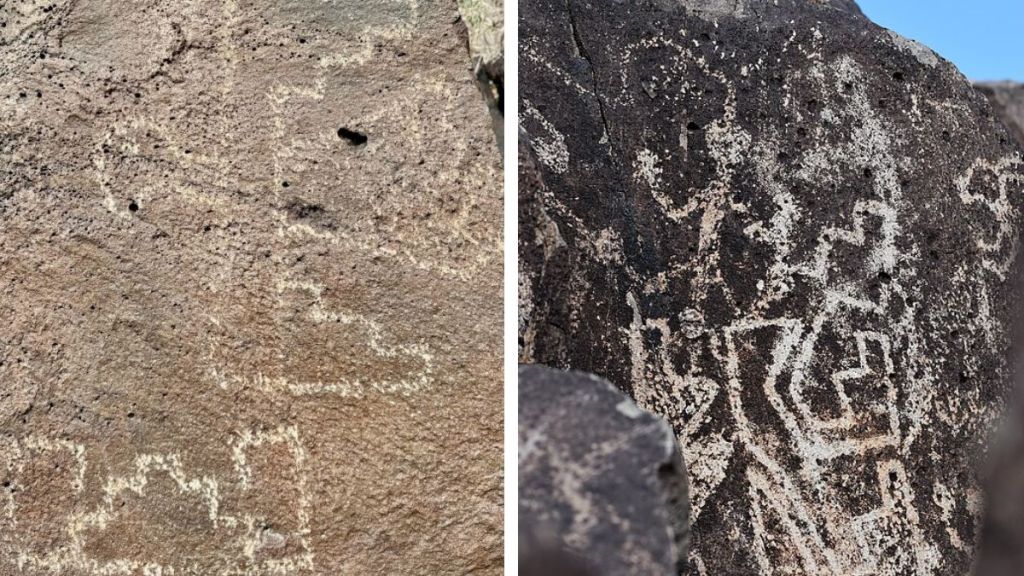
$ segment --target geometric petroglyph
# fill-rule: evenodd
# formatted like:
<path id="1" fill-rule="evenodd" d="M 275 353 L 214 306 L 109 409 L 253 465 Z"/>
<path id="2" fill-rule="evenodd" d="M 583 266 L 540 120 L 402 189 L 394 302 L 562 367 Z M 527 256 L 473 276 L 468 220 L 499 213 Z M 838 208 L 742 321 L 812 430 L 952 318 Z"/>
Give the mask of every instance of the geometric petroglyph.
<path id="1" fill-rule="evenodd" d="M 702 18 L 672 3 L 568 2 L 565 6 L 536 2 L 523 6 L 523 146 L 536 160 L 533 214 L 520 230 L 523 355 L 531 361 L 600 373 L 631 393 L 641 407 L 665 416 L 676 428 L 691 477 L 694 531 L 690 573 L 925 575 L 965 572 L 974 533 L 977 447 L 1005 392 L 1008 291 L 1006 280 L 1017 252 L 1024 165 L 960 74 L 932 53 L 878 29 L 860 15 L 817 2 L 755 2 L 764 18 Z"/>
<path id="2" fill-rule="evenodd" d="M 231 446 L 233 474 L 219 476 L 190 467 L 180 453 L 139 453 L 122 473 L 103 478 L 86 476 L 90 460 L 101 457 L 102 448 L 81 445 L 66 440 L 35 437 L 10 442 L 0 453 L 0 473 L 4 474 L 5 522 L 0 534 L 3 562 L 19 571 L 29 570 L 57 574 L 169 576 L 202 575 L 237 576 L 312 574 L 314 555 L 308 540 L 311 509 L 307 484 L 307 456 L 295 426 L 281 426 L 274 430 L 243 430 L 238 433 Z M 192 558 L 184 539 L 201 537 L 203 543 L 215 542 L 223 553 L 216 558 Z M 108 541 L 107 533 L 117 534 L 117 541 Z"/>
<path id="3" fill-rule="evenodd" d="M 254 388 L 265 392 L 278 393 L 282 392 L 298 396 L 327 394 L 345 398 L 360 398 L 374 394 L 407 396 L 430 386 L 435 380 L 435 361 L 428 345 L 417 343 L 392 343 L 385 327 L 375 320 L 357 312 L 330 309 L 323 301 L 324 286 L 316 283 L 281 280 L 277 286 L 277 296 L 280 300 L 286 292 L 298 292 L 311 299 L 307 316 L 314 330 L 316 326 L 332 327 L 338 326 L 359 336 L 360 348 L 371 357 L 390 367 L 400 372 L 392 377 L 376 377 L 369 370 L 352 376 L 340 375 L 331 380 L 320 379 L 313 380 L 292 378 L 286 375 L 271 375 L 260 372 L 244 375 L 216 368 L 215 363 L 208 362 L 208 376 L 222 389 Z"/>
<path id="4" fill-rule="evenodd" d="M 10 321 L 0 336 L 0 484 L 0 573 L 118 575 L 260 575 L 346 572 L 346 566 L 363 573 L 494 573 L 501 564 L 500 535 L 490 513 L 497 497 L 495 403 L 481 400 L 494 392 L 500 282 L 496 273 L 502 241 L 495 225 L 502 200 L 499 156 L 467 51 L 465 25 L 453 0 L 230 0 L 223 2 L 188 0 L 0 1 L 0 132 L 0 246 L 0 315 Z M 312 487 L 312 460 L 324 465 Z M 466 495 L 451 500 L 441 484 Z M 311 493 L 326 514 L 311 511 Z M 296 431 L 307 434 L 305 453 Z M 480 457 L 450 458 L 464 451 Z"/>
<path id="5" fill-rule="evenodd" d="M 821 179 L 829 158 L 873 154 L 875 198 L 855 201 L 847 225 L 825 226 L 803 260 L 793 258 L 793 211 L 794 200 L 788 191 L 763 173 L 765 188 L 776 192 L 775 203 L 784 209 L 771 220 L 748 227 L 751 237 L 774 248 L 774 263 L 759 285 L 762 299 L 752 305 L 753 314 L 712 332 L 713 354 L 722 363 L 728 379 L 728 399 L 739 441 L 757 463 L 748 469 L 754 541 L 784 538 L 800 553 L 789 561 L 815 574 L 827 566 L 830 573 L 872 574 L 882 560 L 875 547 L 844 550 L 826 541 L 850 530 L 865 540 L 876 530 L 894 530 L 893 501 L 905 504 L 901 529 L 917 535 L 919 558 L 906 559 L 906 565 L 931 570 L 933 546 L 921 541 L 912 499 L 893 499 L 889 477 L 880 475 L 874 489 L 880 507 L 866 512 L 831 510 L 825 515 L 817 511 L 830 489 L 815 494 L 802 486 L 829 486 L 824 480 L 834 462 L 853 457 L 870 466 L 879 452 L 899 449 L 906 438 L 901 428 L 892 344 L 893 338 L 916 341 L 915 326 L 905 318 L 889 324 L 889 303 L 905 291 L 896 272 L 900 187 L 888 174 L 896 164 L 886 143 L 877 137 L 806 150 L 807 165 L 801 177 Z M 705 378 L 678 379 L 665 355 L 688 340 L 673 336 L 666 319 L 642 318 L 634 295 L 626 298 L 634 316 L 632 335 L 634 382 L 651 381 L 649 354 L 663 355 L 658 365 L 669 388 L 693 391 L 693 398 L 714 398 L 716 386 Z M 709 223 L 707 209 L 725 187 L 696 194 L 684 211 L 673 210 L 670 200 L 659 198 L 669 216 L 684 218 L 697 207 L 705 206 L 698 254 L 708 247 L 703 279 L 695 279 L 694 294 L 706 294 L 710 283 L 716 283 L 729 295 L 729 286 L 723 284 L 715 235 L 723 213 L 718 212 Z M 710 438 L 687 434 L 694 452 L 687 461 L 710 458 L 695 475 L 695 516 L 699 516 L 703 501 L 725 477 L 724 470 L 734 448 Z M 749 420 L 744 403 L 752 386 L 764 393 L 757 402 L 770 405 L 792 443 L 800 463 L 799 481 L 791 478 L 776 454 L 771 429 Z M 803 316 L 765 317 L 763 312 L 772 302 L 784 299 L 798 281 L 814 290 Z M 750 142 L 729 116 L 729 104 L 722 124 L 708 129 L 708 145 L 713 150 L 720 139 L 720 158 L 728 157 L 730 142 Z M 881 123 L 863 103 L 865 96 L 856 91 L 842 114 L 858 114 L 865 126 L 882 134 Z M 658 198 L 659 169 L 651 151 L 638 163 L 639 179 Z M 644 350 L 638 327 L 658 329 L 661 350 Z M 709 423 L 704 401 L 687 418 L 687 430 L 698 430 Z M 660 405 L 648 384 L 634 389 L 641 404 L 651 408 Z M 836 66 L 836 75 L 860 75 L 857 64 L 841 59 Z M 771 555 L 757 553 L 760 569 L 768 574 L 781 552 Z M 865 275 L 887 279 L 869 291 L 861 279 Z M 769 522 L 789 527 L 779 535 L 764 530 Z M 752 369 L 762 358 L 767 359 L 760 376 Z M 734 176 L 725 172 L 718 175 L 725 183 Z M 784 489 L 787 501 L 772 497 Z M 850 264 L 850 254 L 857 254 L 858 264 Z M 719 160 L 718 166 L 729 166 L 735 162 Z M 888 528 L 877 528 L 883 517 Z"/>
<path id="6" fill-rule="evenodd" d="M 420 199 L 435 196 L 453 183 L 451 175 L 439 171 L 416 183 L 397 183 L 382 197 L 373 202 L 366 201 L 373 196 L 368 189 L 346 199 L 344 209 L 356 218 L 344 229 L 325 229 L 294 221 L 285 210 L 275 208 L 276 236 L 299 241 L 310 240 L 354 249 L 381 258 L 396 259 L 414 267 L 449 277 L 465 279 L 492 261 L 494 252 L 476 254 L 469 268 L 452 266 L 448 260 L 422 255 L 438 241 L 437 233 L 451 235 L 450 239 L 477 248 L 487 244 L 487 238 L 459 224 L 473 211 L 473 198 L 460 198 L 453 212 L 456 221 L 443 231 L 434 230 L 428 242 L 422 232 L 415 229 L 373 230 L 371 225 L 381 220 L 381 216 L 402 209 L 401 198 Z M 270 137 L 278 144 L 273 152 L 271 168 L 275 206 L 283 206 L 286 197 L 281 185 L 287 185 L 290 175 L 299 174 L 310 177 L 322 170 L 355 172 L 357 188 L 380 185 L 372 174 L 361 174 L 357 167 L 358 157 L 339 161 L 329 153 L 337 148 L 335 135 L 310 131 L 309 118 L 298 119 L 289 113 L 294 107 L 315 104 L 320 107 L 331 107 L 335 93 L 347 87 L 353 74 L 360 74 L 382 64 L 385 57 L 372 42 L 361 42 L 356 50 L 351 49 L 321 58 L 305 83 L 273 83 L 265 93 L 273 124 Z M 455 130 L 461 110 L 455 106 L 458 96 L 450 81 L 418 75 L 406 81 L 416 90 L 403 90 L 365 109 L 347 111 L 345 115 L 358 116 L 357 125 L 394 132 L 412 154 L 421 156 L 431 149 L 431 135 Z M 365 35 L 377 43 L 407 38 L 416 24 L 417 1 L 407 2 L 414 16 L 411 21 L 368 29 Z M 461 165 L 473 152 L 471 142 L 456 140 L 447 143 L 447 162 Z M 376 142 L 358 145 L 367 153 L 376 150 Z"/>

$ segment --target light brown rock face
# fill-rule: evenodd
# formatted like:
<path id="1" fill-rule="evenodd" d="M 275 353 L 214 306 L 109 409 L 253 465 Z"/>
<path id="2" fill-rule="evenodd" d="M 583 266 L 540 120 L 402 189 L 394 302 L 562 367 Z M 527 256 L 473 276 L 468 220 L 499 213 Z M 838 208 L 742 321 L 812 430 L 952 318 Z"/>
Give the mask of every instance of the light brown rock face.
<path id="1" fill-rule="evenodd" d="M 105 575 L 499 574 L 501 561 L 500 166 L 486 108 L 476 86 L 455 1 L 207 1 L 24 0 L 0 4 L 0 343 L 0 574 Z"/>

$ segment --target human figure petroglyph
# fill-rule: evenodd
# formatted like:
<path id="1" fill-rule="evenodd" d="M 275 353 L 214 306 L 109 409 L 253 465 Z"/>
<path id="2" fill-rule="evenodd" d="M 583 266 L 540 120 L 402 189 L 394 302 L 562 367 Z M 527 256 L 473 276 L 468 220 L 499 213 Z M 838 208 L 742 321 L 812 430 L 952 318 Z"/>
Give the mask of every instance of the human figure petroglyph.
<path id="1" fill-rule="evenodd" d="M 753 308 L 785 297 L 796 274 L 822 286 L 820 302 L 807 318 L 759 319 L 757 315 L 725 328 L 718 345 L 724 344 L 724 360 L 733 380 L 731 399 L 735 420 L 743 430 L 746 419 L 738 391 L 752 385 L 739 375 L 737 337 L 749 331 L 769 330 L 778 331 L 763 387 L 766 398 L 797 443 L 809 485 L 818 484 L 827 461 L 846 456 L 865 457 L 880 450 L 898 448 L 902 439 L 896 405 L 897 391 L 889 376 L 894 371 L 889 330 L 883 323 L 877 330 L 845 330 L 850 317 L 885 316 L 889 299 L 896 289 L 887 283 L 873 298 L 862 292 L 859 279 L 835 275 L 832 253 L 839 242 L 864 249 L 866 274 L 894 274 L 899 217 L 893 206 L 901 196 L 891 174 L 893 158 L 868 158 L 878 175 L 874 180 L 880 199 L 855 202 L 848 227 L 828 227 L 818 234 L 818 244 L 806 261 L 790 262 L 791 241 L 786 233 L 794 227 L 792 200 L 781 187 L 770 180 L 765 185 L 778 192 L 774 201 L 782 210 L 765 225 L 759 222 L 748 228 L 752 236 L 775 247 L 774 265 L 760 282 L 762 298 Z M 657 154 L 647 150 L 638 160 L 638 183 L 648 186 L 670 218 L 681 221 L 691 218 L 695 210 L 707 206 L 710 199 L 700 193 L 688 194 L 685 208 L 676 208 L 663 190 L 660 175 L 667 167 L 658 165 Z M 823 494 L 809 495 L 796 480 L 780 480 L 789 476 L 750 431 L 747 446 L 761 461 L 763 472 L 751 471 L 752 486 L 759 483 L 767 490 L 770 477 L 807 496 L 793 496 L 787 514 L 800 509 L 801 523 L 810 521 L 816 507 L 803 502 L 804 498 L 819 501 Z M 833 556 L 826 561 L 831 570 L 873 571 L 879 558 L 851 556 L 844 560 L 824 545 L 821 535 L 812 537 L 809 545 L 791 526 L 788 535 L 800 550 L 804 568 L 816 572 L 822 554 Z M 855 345 L 851 360 L 822 375 L 827 381 L 819 382 L 813 373 L 818 339 L 824 329 L 836 330 Z M 834 146 L 806 151 L 807 165 L 800 177 L 809 180 L 826 177 L 832 164 L 821 155 L 866 156 L 855 147 L 866 140 L 855 140 L 837 153 Z M 750 144 L 750 136 L 733 135 L 729 83 L 720 72 L 714 77 L 726 87 L 726 116 L 720 125 L 712 123 L 707 131 L 708 146 L 714 148 L 716 141 Z M 702 218 L 698 252 L 718 253 L 717 218 L 708 219 L 706 212 Z M 813 407 L 805 398 L 808 386 L 819 392 L 825 382 L 832 386 L 830 405 Z M 848 387 L 881 391 L 881 395 L 854 408 Z M 719 170 L 738 165 L 739 157 L 727 147 L 714 159 Z M 835 68 L 836 77 L 855 77 L 860 74 L 854 63 L 842 60 Z M 680 53 L 679 62 L 694 60 L 688 50 L 664 41 L 641 43 L 643 47 L 671 46 Z M 841 114 L 871 113 L 862 93 Z M 698 277 L 722 279 L 714 258 L 706 261 Z M 831 518 L 819 517 L 810 524 L 824 527 L 827 534 L 843 531 Z M 878 416 L 882 422 L 873 433 L 860 437 L 868 415 Z M 734 177 L 731 172 L 718 175 L 723 191 Z M 775 392 L 781 381 L 788 380 L 788 397 Z M 701 426 L 702 409 L 698 409 L 696 421 L 687 422 L 687 428 Z M 665 375 L 676 386 L 696 382 Z M 845 520 L 853 525 L 863 524 L 856 515 Z M 636 386 L 641 403 L 646 386 Z M 634 358 L 633 367 L 645 365 L 642 358 Z M 662 370 L 671 370 L 671 362 L 661 362 Z M 707 392 L 696 392 L 687 397 L 708 396 Z M 709 74 L 708 64 L 700 62 L 705 74 Z M 661 339 L 671 341 L 666 328 Z M 634 377 L 634 382 L 643 381 L 643 373 Z M 635 298 L 629 305 L 638 313 Z M 644 323 L 655 326 L 659 321 L 649 320 Z M 708 293 L 696 286 L 698 295 Z M 755 519 L 755 527 L 765 523 Z"/>

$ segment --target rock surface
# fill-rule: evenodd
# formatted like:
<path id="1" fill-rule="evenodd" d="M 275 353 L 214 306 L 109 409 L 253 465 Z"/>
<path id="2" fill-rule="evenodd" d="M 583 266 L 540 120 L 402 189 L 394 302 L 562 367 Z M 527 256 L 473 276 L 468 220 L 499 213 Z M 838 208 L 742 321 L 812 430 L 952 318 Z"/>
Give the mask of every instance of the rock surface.
<path id="1" fill-rule="evenodd" d="M 1024 147 L 1024 84 L 1013 82 L 999 82 L 995 83 L 982 83 L 975 85 L 988 98 L 996 112 L 1003 120 L 1020 145 Z"/>
<path id="2" fill-rule="evenodd" d="M 984 503 L 978 548 L 978 556 L 973 574 L 977 576 L 1014 576 L 1024 573 L 1024 398 L 1019 395 L 1024 389 L 1018 387 L 1018 395 L 991 448 L 984 477 Z"/>
<path id="3" fill-rule="evenodd" d="M 601 374 L 673 424 L 688 464 L 694 519 L 690 574 L 965 574 L 972 560 L 979 500 L 976 471 L 987 424 L 999 411 L 1006 391 L 1009 282 L 1020 226 L 1022 160 L 985 100 L 953 67 L 928 49 L 876 26 L 852 9 L 820 2 L 761 2 L 758 18 L 706 11 L 720 2 L 704 2 L 533 0 L 520 4 L 521 125 L 526 134 L 520 209 L 521 360 Z"/>
<path id="4" fill-rule="evenodd" d="M 504 61 L 503 52 L 504 30 L 504 3 L 500 0 L 459 0 L 460 12 L 468 27 L 470 52 L 474 62 L 475 71 L 481 90 L 492 116 L 492 123 L 499 151 L 503 149 L 504 109 Z"/>
<path id="5" fill-rule="evenodd" d="M 521 534 L 519 541 L 519 565 L 518 576 L 598 576 L 598 572 L 577 556 L 569 553 L 560 547 L 524 544 L 525 535 Z"/>
<path id="6" fill-rule="evenodd" d="M 685 560 L 689 536 L 689 504 L 686 474 L 671 427 L 660 418 L 642 410 L 609 382 L 588 374 L 555 370 L 541 366 L 520 366 L 519 373 L 519 503 L 520 548 L 529 547 L 525 556 L 521 550 L 521 568 L 543 563 L 530 561 L 531 554 L 555 553 L 574 554 L 577 572 L 628 576 L 675 574 L 678 561 Z M 561 559 L 572 567 L 574 560 Z"/>
<path id="7" fill-rule="evenodd" d="M 1024 573 L 1024 381 L 1018 377 L 1016 393 L 989 451 L 984 478 L 984 507 L 975 576 L 1012 576 Z M 1001 118 L 1020 145 L 1024 147 L 1024 85 L 1012 82 L 976 84 L 977 88 L 988 98 L 997 114 Z M 1024 331 L 1018 323 L 1016 337 L 1018 358 L 1022 357 L 1021 337 Z M 1018 294 L 1024 284 L 1018 278 Z"/>
<path id="8" fill-rule="evenodd" d="M 500 574 L 502 554 L 501 272 L 501 170 L 486 107 L 475 84 L 465 28 L 454 1 L 57 1 L 0 2 L 0 318 L 0 562 L 0 575 L 142 575 Z"/>
<path id="9" fill-rule="evenodd" d="M 776 19 L 783 19 L 795 10 L 800 10 L 805 4 L 812 3 L 817 7 L 840 10 L 861 15 L 861 10 L 854 0 L 678 0 L 678 4 L 683 5 L 694 14 L 706 18 L 732 17 L 739 18 Z M 661 2 L 660 7 L 667 7 L 669 2 Z"/>

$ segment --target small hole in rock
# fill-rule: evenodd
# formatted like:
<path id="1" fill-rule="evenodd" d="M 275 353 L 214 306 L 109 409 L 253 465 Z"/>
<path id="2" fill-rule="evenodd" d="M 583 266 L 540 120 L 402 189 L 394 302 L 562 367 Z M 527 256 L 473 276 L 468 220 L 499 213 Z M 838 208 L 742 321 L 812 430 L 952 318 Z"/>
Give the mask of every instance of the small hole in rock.
<path id="1" fill-rule="evenodd" d="M 357 146 L 365 144 L 368 140 L 368 136 L 360 132 L 347 129 L 348 128 L 340 127 L 337 132 L 339 138 L 346 140 L 351 144 L 349 145 Z"/>
<path id="2" fill-rule="evenodd" d="M 281 186 L 285 188 L 288 188 L 290 185 L 288 181 L 282 181 Z"/>
<path id="3" fill-rule="evenodd" d="M 692 131 L 696 131 L 700 130 L 700 126 L 695 122 L 690 121 L 687 125 L 687 130 Z"/>
<path id="4" fill-rule="evenodd" d="M 128 206 L 128 210 L 132 212 L 134 212 L 138 211 L 139 207 L 139 206 L 136 201 L 132 200 L 130 202 Z"/>

